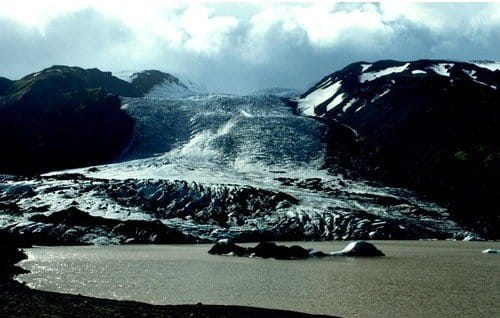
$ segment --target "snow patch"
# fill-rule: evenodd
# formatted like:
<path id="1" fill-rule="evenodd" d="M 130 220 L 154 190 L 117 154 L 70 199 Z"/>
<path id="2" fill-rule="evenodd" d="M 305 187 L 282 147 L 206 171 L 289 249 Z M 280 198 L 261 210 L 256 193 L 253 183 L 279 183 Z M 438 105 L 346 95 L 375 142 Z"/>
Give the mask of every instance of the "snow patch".
<path id="1" fill-rule="evenodd" d="M 437 74 L 445 77 L 449 77 L 450 75 L 449 71 L 453 66 L 455 64 L 451 63 L 441 63 L 428 67 Z"/>
<path id="2" fill-rule="evenodd" d="M 326 110 L 327 112 L 333 109 L 341 103 L 343 102 L 345 94 L 343 93 L 342 93 L 338 95 L 327 105 Z"/>
<path id="3" fill-rule="evenodd" d="M 481 81 L 479 81 L 476 75 L 475 76 L 476 72 L 475 70 L 461 70 L 470 77 L 470 79 L 476 83 L 486 86 L 488 86 L 492 88 L 492 89 L 496 89 L 496 86 L 492 85 L 490 85 Z"/>
<path id="4" fill-rule="evenodd" d="M 399 73 L 403 72 L 407 69 L 410 64 L 411 63 L 407 63 L 405 64 L 400 66 L 390 67 L 387 68 L 379 71 L 374 72 L 364 73 L 359 76 L 359 83 L 363 83 L 367 81 L 371 81 L 381 77 L 389 75 L 395 73 Z"/>
<path id="5" fill-rule="evenodd" d="M 389 88 L 387 89 L 383 92 L 384 93 L 378 94 L 371 100 L 371 104 L 372 103 L 376 101 L 391 91 L 390 90 Z"/>
<path id="6" fill-rule="evenodd" d="M 362 69 L 361 72 L 364 72 L 372 66 L 372 64 L 361 64 Z"/>
<path id="7" fill-rule="evenodd" d="M 365 107 L 365 104 L 362 105 L 355 110 L 355 112 L 359 112 L 361 110 Z"/>
<path id="8" fill-rule="evenodd" d="M 413 70 L 412 73 L 412 75 L 423 74 L 427 74 L 427 72 L 423 70 Z"/>
<path id="9" fill-rule="evenodd" d="M 298 107 L 304 115 L 309 116 L 315 116 L 315 107 L 323 103 L 330 98 L 335 95 L 342 85 L 342 81 L 338 81 L 331 85 L 323 88 L 319 88 L 310 93 L 304 98 L 298 100 Z"/>
<path id="10" fill-rule="evenodd" d="M 178 99 L 189 97 L 197 95 L 204 94 L 205 92 L 189 81 L 187 82 L 182 82 L 183 86 L 166 80 L 159 85 L 155 85 L 145 96 L 148 97 Z"/>
<path id="11" fill-rule="evenodd" d="M 359 99 L 355 98 L 352 98 L 354 99 L 349 100 L 349 102 L 344 105 L 342 109 L 343 112 L 345 112 Z"/>
<path id="12" fill-rule="evenodd" d="M 331 78 L 327 78 L 325 81 L 318 85 L 318 88 L 323 88 L 329 85 L 332 81 L 332 79 Z"/>
<path id="13" fill-rule="evenodd" d="M 464 73 L 468 75 L 471 79 L 476 80 L 477 80 L 477 76 L 475 75 L 476 71 L 477 70 L 462 70 Z"/>

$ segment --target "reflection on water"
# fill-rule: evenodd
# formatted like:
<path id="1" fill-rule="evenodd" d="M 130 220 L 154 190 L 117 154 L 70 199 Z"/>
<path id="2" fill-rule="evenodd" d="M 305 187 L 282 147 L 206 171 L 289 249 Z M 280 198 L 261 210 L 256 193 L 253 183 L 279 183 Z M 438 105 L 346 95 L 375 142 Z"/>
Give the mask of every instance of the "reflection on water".
<path id="1" fill-rule="evenodd" d="M 454 317 L 458 316 L 491 317 L 500 315 L 500 255 L 482 254 L 482 250 L 489 247 L 500 248 L 500 243 L 458 242 L 383 241 L 374 243 L 388 256 L 379 258 L 348 258 L 342 257 L 289 261 L 267 259 L 212 256 L 206 253 L 209 245 L 65 247 L 40 247 L 26 250 L 30 258 L 21 265 L 33 272 L 19 277 L 35 288 L 99 297 L 136 300 L 158 304 L 194 303 L 243 305 L 276 308 L 353 317 L 389 316 L 394 317 Z M 305 242 L 300 245 L 331 251 L 344 247 L 346 242 Z"/>

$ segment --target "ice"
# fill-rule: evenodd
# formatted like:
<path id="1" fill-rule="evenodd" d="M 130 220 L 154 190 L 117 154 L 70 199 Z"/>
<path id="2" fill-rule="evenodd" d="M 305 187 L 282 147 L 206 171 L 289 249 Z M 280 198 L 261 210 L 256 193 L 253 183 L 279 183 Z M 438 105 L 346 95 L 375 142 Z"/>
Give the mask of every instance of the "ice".
<path id="1" fill-rule="evenodd" d="M 482 253 L 489 254 L 495 254 L 500 253 L 500 250 L 492 248 L 488 248 L 490 249 L 486 249 L 482 251 Z"/>
<path id="2" fill-rule="evenodd" d="M 359 77 L 360 84 L 361 83 L 363 83 L 367 81 L 371 81 L 384 76 L 395 73 L 399 73 L 403 72 L 407 69 L 410 64 L 411 63 L 406 63 L 403 65 L 399 66 L 391 67 L 378 71 L 374 72 L 362 73 Z"/>
<path id="3" fill-rule="evenodd" d="M 127 105 L 126 112 L 136 120 L 136 135 L 128 150 L 118 162 L 94 167 L 52 172 L 49 176 L 65 173 L 79 173 L 94 179 L 75 181 L 71 179 L 39 179 L 18 181 L 0 186 L 0 195 L 7 194 L 22 197 L 16 202 L 23 212 L 42 204 L 47 206 L 46 214 L 65 209 L 74 204 L 91 215 L 122 220 L 159 220 L 167 225 L 202 238 L 212 240 L 248 235 L 255 238 L 261 231 L 288 224 L 304 228 L 305 237 L 317 239 L 349 239 L 359 223 L 373 222 L 371 228 L 367 226 L 366 235 L 389 222 L 399 220 L 412 229 L 423 223 L 429 228 L 442 229 L 454 233 L 462 230 L 446 217 L 446 210 L 431 202 L 419 200 L 413 193 L 401 189 L 375 186 L 359 180 L 351 180 L 323 169 L 326 144 L 321 140 L 327 130 L 324 124 L 306 116 L 297 116 L 283 99 L 270 95 L 246 96 L 202 95 L 179 100 L 164 98 L 124 98 L 123 103 Z M 229 224 L 221 225 L 194 220 L 198 213 L 175 215 L 148 209 L 157 207 L 162 191 L 176 196 L 181 207 L 193 206 L 214 194 L 229 198 L 237 190 L 249 187 L 276 193 L 285 193 L 297 199 L 297 204 L 277 204 L 275 210 L 248 216 L 243 220 L 231 221 L 235 214 L 227 214 Z M 415 206 L 442 216 L 436 219 L 408 214 Z M 96 233 L 85 239 L 95 244 L 108 243 L 109 235 Z M 1 218 L 1 224 L 11 224 L 13 220 L 26 221 L 29 215 L 20 218 L 12 216 Z M 129 199 L 118 199 L 125 196 L 129 188 L 141 193 Z M 388 206 L 381 203 L 380 197 L 397 201 L 396 205 Z M 341 86 L 340 81 L 322 89 L 332 93 L 332 86 Z M 343 108 L 346 110 L 357 102 L 351 98 Z M 169 187 L 161 185 L 163 181 L 173 182 Z M 344 94 L 339 94 L 339 100 L 347 101 Z M 189 198 L 189 202 L 178 198 Z"/>

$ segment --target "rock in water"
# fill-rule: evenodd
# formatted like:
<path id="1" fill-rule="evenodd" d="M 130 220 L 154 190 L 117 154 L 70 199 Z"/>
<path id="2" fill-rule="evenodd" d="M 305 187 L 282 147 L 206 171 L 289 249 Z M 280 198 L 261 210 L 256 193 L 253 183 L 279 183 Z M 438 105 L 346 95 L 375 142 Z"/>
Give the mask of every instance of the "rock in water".
<path id="1" fill-rule="evenodd" d="M 373 244 L 363 241 L 358 241 L 348 244 L 342 251 L 329 253 L 324 252 L 311 249 L 307 249 L 296 245 L 289 247 L 268 242 L 262 242 L 253 248 L 245 248 L 237 245 L 227 239 L 223 239 L 218 241 L 207 253 L 218 255 L 231 255 L 248 257 L 253 256 L 265 258 L 286 259 L 304 259 L 310 257 L 341 256 L 384 256 L 385 254 L 376 248 Z"/>
<path id="2" fill-rule="evenodd" d="M 253 249 L 255 256 L 265 258 L 288 259 L 300 259 L 307 258 L 310 256 L 307 250 L 301 247 L 296 245 L 288 247 L 281 245 L 277 245 L 274 243 L 265 242 L 261 242 Z"/>
<path id="3" fill-rule="evenodd" d="M 379 250 L 372 244 L 368 242 L 364 241 L 356 241 L 350 243 L 342 250 L 338 252 L 331 253 L 332 256 L 385 256 L 385 254 Z"/>
<path id="4" fill-rule="evenodd" d="M 245 248 L 237 245 L 228 239 L 220 239 L 208 252 L 209 254 L 218 255 L 228 255 L 245 256 L 249 256 L 248 248 Z"/>

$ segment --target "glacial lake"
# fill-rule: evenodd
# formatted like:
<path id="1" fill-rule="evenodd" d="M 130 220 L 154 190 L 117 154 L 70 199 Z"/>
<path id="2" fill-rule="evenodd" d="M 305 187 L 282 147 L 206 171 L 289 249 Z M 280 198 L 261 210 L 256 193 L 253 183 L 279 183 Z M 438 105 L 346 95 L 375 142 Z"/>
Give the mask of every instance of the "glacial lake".
<path id="1" fill-rule="evenodd" d="M 38 289 L 106 298 L 133 300 L 157 304 L 181 304 L 192 303 L 240 305 L 273 308 L 351 317 L 500 317 L 500 254 L 482 254 L 482 250 L 488 248 L 500 249 L 500 242 L 403 241 L 380 241 L 374 243 L 387 256 L 374 258 L 332 257 L 328 258 L 286 261 L 282 260 L 209 255 L 207 251 L 212 245 L 141 245 L 119 246 L 63 247 L 38 247 L 26 249 L 29 259 L 22 262 L 22 266 L 32 272 L 17 278 Z M 328 251 L 341 250 L 348 242 L 297 242 L 302 246 Z"/>

